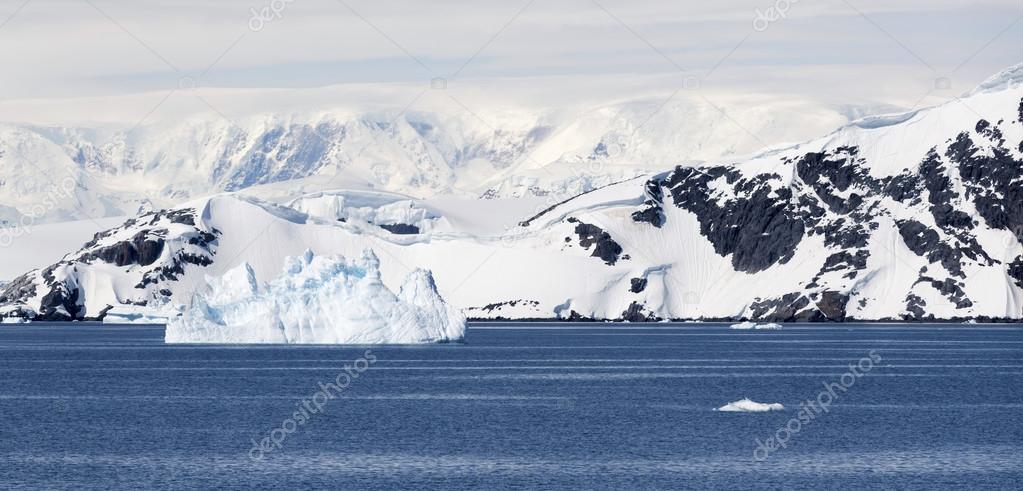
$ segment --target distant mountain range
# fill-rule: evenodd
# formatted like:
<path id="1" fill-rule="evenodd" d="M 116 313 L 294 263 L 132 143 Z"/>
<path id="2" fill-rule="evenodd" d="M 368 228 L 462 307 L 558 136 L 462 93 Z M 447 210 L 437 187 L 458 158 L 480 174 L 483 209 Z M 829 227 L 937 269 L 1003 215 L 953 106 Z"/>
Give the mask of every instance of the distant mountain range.
<path id="1" fill-rule="evenodd" d="M 832 107 L 806 100 L 770 99 L 763 96 L 732 96 L 715 101 L 680 96 L 670 100 L 640 100 L 603 106 L 542 111 L 501 109 L 479 112 L 456 105 L 447 111 L 360 112 L 338 109 L 297 115 L 261 114 L 231 120 L 215 115 L 141 125 L 63 126 L 0 125 L 0 222 L 17 223 L 27 215 L 35 223 L 130 215 L 142 207 L 164 208 L 211 194 L 277 185 L 293 196 L 297 191 L 339 188 L 390 191 L 422 198 L 446 195 L 476 198 L 553 195 L 563 198 L 623 179 L 681 163 L 716 159 L 753 152 L 768 143 L 798 141 L 848 121 L 848 115 L 863 108 Z"/>
<path id="2" fill-rule="evenodd" d="M 385 192 L 341 191 L 310 194 L 277 204 L 233 193 L 206 198 L 167 210 L 146 212 L 97 237 L 59 262 L 16 278 L 0 295 L 0 316 L 55 320 L 101 318 L 112 305 L 186 305 L 208 275 L 218 275 L 242 261 L 249 262 L 262 282 L 279 274 L 284 257 L 310 248 L 317 253 L 356 256 L 369 247 L 379 255 L 384 282 L 393 286 L 414 266 L 432 269 L 442 296 L 474 318 L 543 319 L 745 319 L 789 321 L 1020 319 L 1023 314 L 1023 64 L 996 75 L 968 95 L 919 111 L 860 119 L 819 138 L 733 162 L 681 166 L 603 186 L 522 215 L 517 226 L 501 231 L 494 214 L 467 201 L 445 205 Z M 248 182 L 229 165 L 221 174 L 230 182 Z M 303 153 L 286 145 L 289 156 Z"/>

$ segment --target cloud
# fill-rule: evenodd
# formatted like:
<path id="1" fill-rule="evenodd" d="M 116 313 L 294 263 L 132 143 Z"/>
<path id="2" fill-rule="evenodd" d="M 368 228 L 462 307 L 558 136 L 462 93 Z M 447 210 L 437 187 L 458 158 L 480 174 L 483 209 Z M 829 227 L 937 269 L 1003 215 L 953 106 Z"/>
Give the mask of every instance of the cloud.
<path id="1" fill-rule="evenodd" d="M 0 28 L 0 63 L 11 76 L 0 79 L 0 91 L 7 100 L 118 95 L 173 90 L 183 75 L 198 80 L 203 87 L 276 88 L 322 87 L 343 84 L 421 84 L 433 77 L 457 78 L 465 84 L 491 79 L 541 80 L 552 77 L 575 81 L 573 85 L 549 86 L 550 93 L 569 91 L 592 79 L 702 77 L 717 66 L 707 84 L 742 91 L 786 90 L 828 97 L 841 88 L 850 97 L 910 100 L 938 76 L 950 76 L 964 87 L 977 82 L 998 69 L 1019 61 L 1015 48 L 1023 39 L 1023 24 L 1010 24 L 1023 13 L 1016 1 L 959 2 L 906 0 L 897 3 L 871 0 L 674 2 L 648 0 L 484 1 L 386 2 L 359 0 L 225 0 L 217 1 L 33 0 Z M 785 15 L 761 31 L 753 27 L 758 14 L 785 5 Z M 18 9 L 13 2 L 0 8 L 0 24 Z M 254 24 L 253 11 L 273 14 Z"/>

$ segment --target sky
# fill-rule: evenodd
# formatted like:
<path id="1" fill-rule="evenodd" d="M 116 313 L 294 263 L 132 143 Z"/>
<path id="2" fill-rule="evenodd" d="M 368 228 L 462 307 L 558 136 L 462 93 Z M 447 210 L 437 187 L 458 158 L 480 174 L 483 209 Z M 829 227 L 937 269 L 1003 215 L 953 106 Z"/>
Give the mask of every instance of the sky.
<path id="1" fill-rule="evenodd" d="M 81 118 L 120 111 L 132 119 L 176 93 L 199 90 L 211 97 L 233 97 L 235 106 L 286 108 L 292 104 L 356 104 L 371 100 L 382 106 L 405 107 L 420 90 L 433 89 L 472 91 L 479 98 L 540 107 L 570 101 L 612 101 L 644 94 L 690 90 L 794 94 L 835 103 L 882 104 L 907 108 L 963 93 L 997 71 L 1023 61 L 1023 5 L 1018 0 L 958 1 L 807 0 L 686 2 L 595 0 L 498 0 L 416 2 L 388 0 L 5 0 L 0 7 L 0 62 L 6 76 L 0 78 L 0 120 L 41 121 L 62 115 Z M 174 112 L 152 111 L 151 118 L 170 117 Z"/>

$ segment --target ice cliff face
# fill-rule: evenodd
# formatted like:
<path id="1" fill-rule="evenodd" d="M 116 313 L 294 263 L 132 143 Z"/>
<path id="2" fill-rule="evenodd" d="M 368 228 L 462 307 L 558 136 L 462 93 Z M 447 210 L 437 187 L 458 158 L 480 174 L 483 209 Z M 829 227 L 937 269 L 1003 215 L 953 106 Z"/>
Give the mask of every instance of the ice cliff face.
<path id="1" fill-rule="evenodd" d="M 430 272 L 418 269 L 409 274 L 397 296 L 381 282 L 378 257 L 367 250 L 359 261 L 351 261 L 339 256 L 316 256 L 308 250 L 303 256 L 286 258 L 282 276 L 262 286 L 258 284 L 252 267 L 245 262 L 221 277 L 208 279 L 208 290 L 199 293 L 182 316 L 174 318 L 168 323 L 165 338 L 168 343 L 291 343 L 314 344 L 405 344 L 459 341 L 464 337 L 465 319 L 459 311 L 446 303 L 439 295 Z"/>

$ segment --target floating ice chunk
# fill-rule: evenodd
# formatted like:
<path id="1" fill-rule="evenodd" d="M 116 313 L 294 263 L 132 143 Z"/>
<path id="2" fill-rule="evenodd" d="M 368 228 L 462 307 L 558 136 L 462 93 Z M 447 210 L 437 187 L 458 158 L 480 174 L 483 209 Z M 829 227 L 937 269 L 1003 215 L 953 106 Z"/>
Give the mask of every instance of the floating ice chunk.
<path id="1" fill-rule="evenodd" d="M 731 329 L 743 329 L 741 330 L 750 329 L 780 329 L 782 326 L 776 323 L 758 323 L 747 321 L 731 325 Z"/>
<path id="2" fill-rule="evenodd" d="M 107 311 L 103 318 L 103 323 L 120 324 L 166 324 L 170 319 L 176 315 L 176 312 L 171 312 L 143 307 L 138 307 L 130 305 L 123 305 L 114 307 Z"/>
<path id="3" fill-rule="evenodd" d="M 759 403 L 746 398 L 741 399 L 741 400 L 729 403 L 721 407 L 716 409 L 716 411 L 729 412 L 758 412 L 779 411 L 785 409 L 783 405 L 779 403 Z"/>
<path id="4" fill-rule="evenodd" d="M 316 256 L 309 250 L 302 256 L 285 258 L 282 276 L 262 286 L 258 285 L 252 267 L 244 263 L 219 278 L 207 278 L 208 291 L 197 295 L 181 317 L 172 319 L 167 326 L 165 341 L 169 343 L 278 343 L 329 344 L 407 344 L 458 341 L 464 339 L 465 319 L 459 310 L 446 303 L 439 294 L 431 273 L 420 269 L 410 272 L 397 296 L 383 284 L 380 277 L 378 258 L 370 251 L 365 252 L 359 261 L 351 261 L 339 256 Z"/>
<path id="5" fill-rule="evenodd" d="M 169 320 L 180 315 L 180 306 L 174 305 L 164 298 L 159 297 L 149 300 L 146 305 L 138 305 L 124 304 L 112 306 L 105 310 L 102 320 L 103 323 L 120 324 L 167 324 Z"/>
<path id="6" fill-rule="evenodd" d="M 30 323 L 31 321 L 25 318 L 21 317 L 4 317 L 0 322 L 0 323 L 5 324 L 21 324 Z"/>

